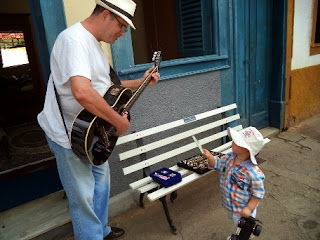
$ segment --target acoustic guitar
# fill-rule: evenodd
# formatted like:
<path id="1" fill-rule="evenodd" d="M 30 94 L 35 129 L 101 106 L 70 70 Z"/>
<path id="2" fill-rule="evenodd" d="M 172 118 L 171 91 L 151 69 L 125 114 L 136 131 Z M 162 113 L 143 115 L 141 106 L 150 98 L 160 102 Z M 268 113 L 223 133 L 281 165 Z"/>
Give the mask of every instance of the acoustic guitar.
<path id="1" fill-rule="evenodd" d="M 107 161 L 113 150 L 118 138 L 116 135 L 116 129 L 114 126 L 100 118 L 92 114 L 85 109 L 82 109 L 75 117 L 70 130 L 70 141 L 73 152 L 80 158 L 86 157 L 90 162 L 92 164 L 96 166 L 100 165 Z M 120 85 L 111 85 L 107 90 L 103 97 L 108 104 L 116 111 L 120 114 L 127 112 L 129 113 L 130 109 L 147 86 L 152 78 L 151 75 L 158 70 L 161 60 L 161 51 L 158 51 L 153 54 L 152 62 L 153 60 L 155 67 L 150 74 L 146 77 L 137 90 L 133 93 L 131 90 Z"/>

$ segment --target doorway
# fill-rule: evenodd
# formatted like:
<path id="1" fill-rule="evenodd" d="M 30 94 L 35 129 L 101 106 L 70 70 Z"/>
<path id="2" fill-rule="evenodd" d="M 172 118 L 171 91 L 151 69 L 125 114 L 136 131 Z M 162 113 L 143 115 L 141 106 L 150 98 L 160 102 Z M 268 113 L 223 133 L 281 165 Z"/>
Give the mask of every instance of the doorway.
<path id="1" fill-rule="evenodd" d="M 9 14 L 0 16 L 0 40 L 1 56 L 0 79 L 0 120 L 1 142 L 0 155 L 1 159 L 0 164 L 0 172 L 8 172 L 12 170 L 35 162 L 44 158 L 51 157 L 52 155 L 46 145 L 44 135 L 38 125 L 36 119 L 37 114 L 42 110 L 44 98 L 44 87 L 40 69 L 37 62 L 35 49 L 33 43 L 30 16 L 29 14 Z"/>
<path id="2" fill-rule="evenodd" d="M 0 212 L 22 204 L 34 199 L 48 194 L 62 188 L 57 174 L 54 157 L 47 144 L 44 133 L 39 126 L 37 122 L 37 114 L 42 110 L 45 93 L 45 87 L 33 33 L 31 14 L 0 14 L 0 130 L 0 187 L 1 191 Z"/>

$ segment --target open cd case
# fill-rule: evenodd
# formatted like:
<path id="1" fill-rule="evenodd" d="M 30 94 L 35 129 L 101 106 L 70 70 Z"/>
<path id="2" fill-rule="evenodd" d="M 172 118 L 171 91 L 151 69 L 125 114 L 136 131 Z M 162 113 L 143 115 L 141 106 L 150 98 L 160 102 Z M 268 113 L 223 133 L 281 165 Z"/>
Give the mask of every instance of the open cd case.
<path id="1" fill-rule="evenodd" d="M 198 173 L 201 174 L 203 174 L 211 170 L 209 169 L 208 168 L 208 160 L 206 156 L 201 154 L 197 154 L 199 155 L 196 155 L 187 159 L 179 161 L 177 164 L 180 167 L 185 168 Z M 217 156 L 220 157 L 224 155 L 218 152 L 210 151 L 214 156 Z"/>

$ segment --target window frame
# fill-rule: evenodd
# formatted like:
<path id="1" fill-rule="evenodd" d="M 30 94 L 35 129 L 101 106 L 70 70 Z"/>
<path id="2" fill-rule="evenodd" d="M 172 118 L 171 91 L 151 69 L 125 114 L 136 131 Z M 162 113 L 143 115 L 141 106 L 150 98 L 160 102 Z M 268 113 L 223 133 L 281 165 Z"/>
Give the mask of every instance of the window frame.
<path id="1" fill-rule="evenodd" d="M 315 55 L 320 54 L 320 43 L 315 43 L 316 29 L 317 22 L 317 18 L 320 17 L 318 11 L 318 6 L 319 2 L 318 0 L 314 0 L 313 8 L 312 31 L 311 39 L 310 50 L 310 55 Z M 319 30 L 320 32 L 320 29 Z"/>
<path id="2" fill-rule="evenodd" d="M 215 54 L 195 57 L 191 57 L 162 61 L 160 65 L 160 69 L 161 77 L 159 81 L 191 75 L 207 72 L 228 68 L 230 68 L 230 53 L 229 46 L 230 41 L 229 26 L 229 17 L 230 1 L 222 0 L 212 0 L 212 8 L 211 10 L 214 17 L 214 21 L 212 25 L 213 36 L 217 36 L 214 41 Z M 113 59 L 113 67 L 121 79 L 135 79 L 140 77 L 153 63 L 141 64 L 135 65 L 134 62 L 131 32 L 130 28 L 124 37 L 118 39 L 115 43 L 111 45 L 111 51 Z"/>

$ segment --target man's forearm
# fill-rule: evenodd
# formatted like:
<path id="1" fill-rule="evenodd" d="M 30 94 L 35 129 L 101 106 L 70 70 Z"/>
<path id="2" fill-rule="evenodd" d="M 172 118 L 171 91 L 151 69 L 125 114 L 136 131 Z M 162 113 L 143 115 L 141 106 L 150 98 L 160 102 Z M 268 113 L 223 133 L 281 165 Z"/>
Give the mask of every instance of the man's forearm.
<path id="1" fill-rule="evenodd" d="M 143 80 L 141 77 L 140 79 L 132 80 L 121 80 L 121 85 L 124 87 L 134 90 L 138 88 L 141 84 Z"/>

